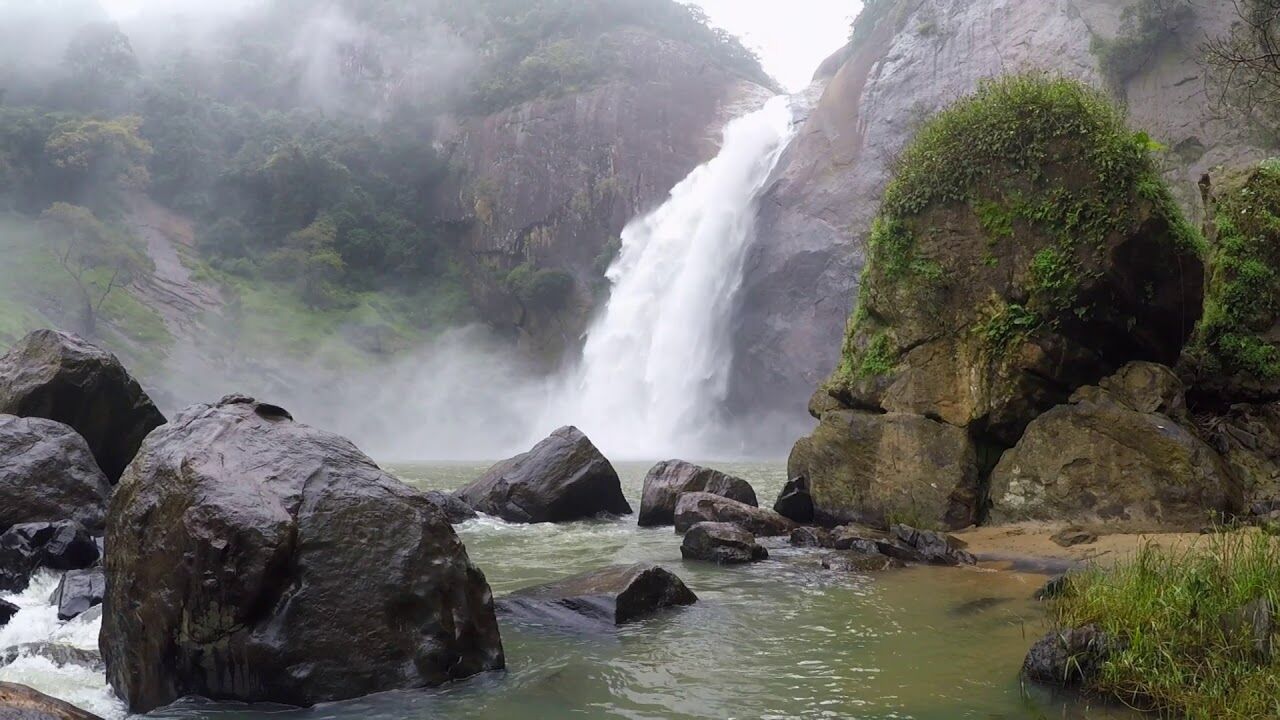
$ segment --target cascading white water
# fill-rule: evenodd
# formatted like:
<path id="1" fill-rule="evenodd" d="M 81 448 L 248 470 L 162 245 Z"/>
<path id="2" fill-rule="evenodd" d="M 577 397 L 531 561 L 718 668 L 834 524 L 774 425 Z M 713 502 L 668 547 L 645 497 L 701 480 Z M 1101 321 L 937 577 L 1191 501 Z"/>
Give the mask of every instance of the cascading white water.
<path id="1" fill-rule="evenodd" d="M 548 424 L 577 424 L 610 457 L 639 458 L 704 455 L 727 391 L 732 352 L 729 323 L 746 256 L 753 234 L 757 200 L 794 131 L 790 99 L 779 95 L 757 111 L 730 122 L 725 129 L 720 153 L 676 185 L 664 205 L 629 224 L 622 234 L 621 254 L 606 274 L 612 286 L 609 301 L 587 335 L 582 361 L 561 396 L 566 402 L 552 406 Z"/>

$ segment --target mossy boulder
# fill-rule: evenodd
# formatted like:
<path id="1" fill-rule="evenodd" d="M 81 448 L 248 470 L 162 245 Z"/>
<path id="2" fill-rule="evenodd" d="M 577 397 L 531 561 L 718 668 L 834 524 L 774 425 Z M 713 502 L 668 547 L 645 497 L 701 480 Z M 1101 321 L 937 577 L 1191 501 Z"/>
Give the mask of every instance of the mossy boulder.
<path id="1" fill-rule="evenodd" d="M 1184 359 L 1184 367 L 1191 382 L 1194 397 L 1224 406 L 1234 403 L 1280 400 L 1280 160 L 1270 160 L 1244 172 L 1227 173 L 1202 182 L 1207 211 L 1206 232 L 1209 271 L 1203 317 Z"/>
<path id="2" fill-rule="evenodd" d="M 858 304 L 844 340 L 842 362 L 825 388 L 843 406 L 932 417 L 1010 447 L 1034 417 L 1067 399 L 1073 389 L 1097 381 L 1133 358 L 1173 363 L 1199 317 L 1203 287 L 1202 240 L 1177 209 L 1150 156 L 1155 144 L 1144 133 L 1134 132 L 1103 94 L 1070 80 L 1018 74 L 989 82 L 926 124 L 902 156 L 872 230 Z"/>

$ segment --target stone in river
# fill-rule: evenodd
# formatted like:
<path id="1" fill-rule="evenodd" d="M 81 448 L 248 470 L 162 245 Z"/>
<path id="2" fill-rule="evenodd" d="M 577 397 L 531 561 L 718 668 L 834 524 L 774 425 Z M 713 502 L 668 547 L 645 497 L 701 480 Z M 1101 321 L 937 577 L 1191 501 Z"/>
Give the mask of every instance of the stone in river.
<path id="1" fill-rule="evenodd" d="M 577 630 L 589 630 L 622 625 L 651 615 L 666 608 L 689 605 L 697 602 L 697 597 L 676 575 L 656 565 L 640 563 L 607 567 L 543 585 L 518 590 L 498 600 L 497 605 L 499 613 L 528 622 Z"/>
<path id="2" fill-rule="evenodd" d="M 757 543 L 753 535 L 732 523 L 701 522 L 692 526 L 684 535 L 681 547 L 682 557 L 686 559 L 710 561 L 720 564 L 740 564 L 760 561 L 768 558 L 767 549 Z"/>
<path id="3" fill-rule="evenodd" d="M 650 469 L 644 480 L 640 510 L 638 516 L 638 526 L 657 526 L 673 524 L 676 504 L 680 495 L 687 492 L 705 492 L 729 498 L 755 507 L 759 503 L 754 490 L 747 481 L 718 471 L 679 460 L 669 460 L 658 463 Z"/>
<path id="4" fill-rule="evenodd" d="M 734 523 L 753 535 L 764 537 L 788 535 L 796 528 L 796 524 L 771 510 L 752 506 L 714 494 L 701 492 L 693 492 L 680 495 L 675 512 L 675 531 L 683 533 L 698 522 L 725 522 Z"/>
<path id="5" fill-rule="evenodd" d="M 103 720 L 98 716 L 91 714 L 65 702 L 43 694 L 27 686 L 8 682 L 0 682 L 0 719 L 7 720 Z"/>
<path id="6" fill-rule="evenodd" d="M 20 523 L 78 520 L 93 534 L 104 531 L 106 509 L 112 486 L 99 467 L 84 439 L 70 426 L 41 418 L 24 418 L 0 413 L 0 532 Z"/>
<path id="7" fill-rule="evenodd" d="M 799 523 L 810 523 L 814 521 L 815 515 L 812 497 L 809 491 L 807 478 L 802 475 L 790 480 L 785 484 L 774 505 L 773 509 L 782 516 Z"/>
<path id="8" fill-rule="evenodd" d="M 50 598 L 50 602 L 58 608 L 58 619 L 64 621 L 70 620 L 84 613 L 93 607 L 101 604 L 105 593 L 105 575 L 101 566 L 87 569 L 69 571 L 63 575 L 62 579 Z"/>
<path id="9" fill-rule="evenodd" d="M 97 562 L 100 556 L 97 544 L 81 523 L 69 520 L 54 522 L 28 523 L 15 525 L 0 535 L 0 592 L 20 592 L 26 588 L 32 575 L 37 569 L 72 570 L 86 568 Z"/>

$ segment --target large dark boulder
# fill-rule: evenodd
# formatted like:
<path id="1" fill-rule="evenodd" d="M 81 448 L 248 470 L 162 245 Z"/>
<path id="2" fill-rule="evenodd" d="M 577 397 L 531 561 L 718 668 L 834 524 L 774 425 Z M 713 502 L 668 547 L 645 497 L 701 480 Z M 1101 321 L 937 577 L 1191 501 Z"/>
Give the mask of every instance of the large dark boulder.
<path id="1" fill-rule="evenodd" d="M 106 509 L 112 486 L 100 469 L 83 438 L 70 427 L 61 423 L 40 418 L 22 418 L 11 415 L 0 415 L 0 532 L 21 523 L 77 520 L 91 532 L 100 533 L 104 531 Z"/>
<path id="2" fill-rule="evenodd" d="M 425 493 L 427 497 L 444 515 L 451 524 L 459 524 L 478 517 L 478 513 L 466 503 L 454 496 L 440 491 L 433 490 Z"/>
<path id="3" fill-rule="evenodd" d="M 629 515 L 632 511 L 622 492 L 619 477 L 611 464 L 581 431 L 573 427 L 561 427 L 529 451 L 493 466 L 480 478 L 457 492 L 456 496 L 476 510 L 512 522 L 530 523 L 571 521 L 589 518 L 602 514 Z"/>
<path id="4" fill-rule="evenodd" d="M 7 625 L 12 618 L 18 613 L 21 608 L 15 604 L 6 600 L 0 599 L 0 627 Z"/>
<path id="5" fill-rule="evenodd" d="M 99 546 L 82 525 L 74 521 L 60 521 L 53 523 L 26 523 L 13 526 L 0 535 L 0 592 L 20 592 L 28 586 L 32 574 L 39 568 L 58 570 L 76 570 L 90 567 L 100 559 Z"/>
<path id="6" fill-rule="evenodd" d="M 0 718 L 7 720 L 103 720 L 101 718 L 60 700 L 45 695 L 27 686 L 8 682 L 0 682 Z"/>
<path id="7" fill-rule="evenodd" d="M 213 405 L 195 405 L 149 436 L 112 497 L 107 533 L 106 591 L 100 644 L 109 682 L 134 712 L 144 712 L 189 694 L 218 699 L 307 705 L 392 689 L 431 686 L 505 665 L 489 587 L 444 516 L 426 496 L 389 476 L 346 439 L 295 422 L 284 409 L 232 395 Z"/>
<path id="8" fill-rule="evenodd" d="M 674 574 L 656 565 L 641 563 L 609 567 L 543 585 L 518 590 L 500 599 L 497 604 L 499 613 L 530 623 L 574 630 L 589 630 L 621 625 L 646 617 L 666 608 L 689 605 L 697 601 L 696 595 Z"/>
<path id="9" fill-rule="evenodd" d="M 105 574 L 101 566 L 85 569 L 68 571 L 63 576 L 58 586 L 50 597 L 50 603 L 56 606 L 59 620 L 65 621 L 70 620 L 84 613 L 93 607 L 101 604 L 105 594 Z"/>
<path id="10" fill-rule="evenodd" d="M 701 522 L 692 526 L 683 537 L 681 548 L 681 554 L 684 559 L 709 561 L 724 565 L 748 563 L 768 559 L 767 549 L 757 543 L 753 535 L 733 523 Z"/>
<path id="11" fill-rule="evenodd" d="M 754 490 L 746 480 L 728 475 L 719 471 L 679 460 L 669 460 L 658 463 L 650 469 L 644 481 L 638 520 L 639 526 L 657 526 L 673 524 L 676 504 L 680 495 L 687 492 L 705 492 L 729 498 L 753 506 L 758 506 L 758 501 Z"/>
<path id="12" fill-rule="evenodd" d="M 753 506 L 710 493 L 695 492 L 682 494 L 677 502 L 674 521 L 676 532 L 683 533 L 699 522 L 726 522 L 735 524 L 754 535 L 764 537 L 789 535 L 796 528 L 796 524 L 771 510 Z"/>
<path id="13" fill-rule="evenodd" d="M 0 413 L 54 420 L 70 426 L 83 436 L 102 470 L 111 481 L 115 482 L 135 455 L 146 435 L 166 421 L 147 395 L 114 355 L 72 334 L 51 330 L 37 330 L 26 336 L 0 360 Z"/>
<path id="14" fill-rule="evenodd" d="M 786 482 L 773 507 L 774 511 L 791 520 L 798 523 L 810 523 L 815 521 L 815 510 L 807 477 L 801 475 Z"/>

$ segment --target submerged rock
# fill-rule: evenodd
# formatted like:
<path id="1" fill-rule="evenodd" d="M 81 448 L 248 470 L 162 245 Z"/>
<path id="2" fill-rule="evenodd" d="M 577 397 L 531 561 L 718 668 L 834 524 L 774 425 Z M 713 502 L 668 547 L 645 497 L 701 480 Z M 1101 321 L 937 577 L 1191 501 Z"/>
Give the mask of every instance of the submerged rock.
<path id="1" fill-rule="evenodd" d="M 758 501 L 754 490 L 747 481 L 712 469 L 677 460 L 668 460 L 655 465 L 645 477 L 638 519 L 639 526 L 657 526 L 673 524 L 676 504 L 680 495 L 687 492 L 705 492 L 726 497 L 751 506 L 758 506 Z"/>
<path id="2" fill-rule="evenodd" d="M 101 566 L 87 569 L 69 571 L 64 574 L 58 586 L 50 597 L 50 603 L 56 606 L 59 620 L 65 621 L 70 620 L 84 613 L 93 607 L 101 604 L 105 594 L 105 575 Z"/>
<path id="3" fill-rule="evenodd" d="M 833 552 L 823 555 L 820 562 L 824 569 L 840 572 L 862 573 L 877 572 L 905 567 L 905 563 L 902 560 L 877 553 L 869 553 L 849 550 Z"/>
<path id="4" fill-rule="evenodd" d="M 573 629 L 590 629 L 602 626 L 617 626 L 641 619 L 665 608 L 689 605 L 697 602 L 697 597 L 676 575 L 656 565 L 642 563 L 628 566 L 620 565 L 582 574 L 548 584 L 518 590 L 498 600 L 498 612 L 529 622 Z"/>
<path id="5" fill-rule="evenodd" d="M 773 507 L 774 511 L 791 520 L 798 523 L 810 523 L 814 521 L 815 517 L 814 507 L 807 477 L 801 475 L 790 480 L 785 484 Z"/>
<path id="6" fill-rule="evenodd" d="M 0 592 L 20 592 L 28 586 L 32 574 L 39 568 L 58 570 L 76 570 L 90 567 L 100 559 L 100 552 L 97 544 L 82 525 L 74 521 L 61 521 L 52 523 L 26 523 L 13 526 L 0 536 Z"/>
<path id="7" fill-rule="evenodd" d="M 26 336 L 0 360 L 0 413 L 53 420 L 70 426 L 85 439 L 98 464 L 109 480 L 115 482 L 135 455 L 147 434 L 165 422 L 165 418 L 115 356 L 72 334 L 51 330 L 37 330 Z"/>
<path id="8" fill-rule="evenodd" d="M 789 535 L 796 527 L 795 523 L 768 509 L 760 508 L 717 495 L 701 492 L 693 492 L 681 494 L 676 506 L 674 522 L 676 532 L 683 533 L 699 522 L 723 522 L 736 524 L 751 534 L 764 537 Z"/>
<path id="9" fill-rule="evenodd" d="M 757 543 L 753 535 L 733 523 L 699 522 L 689 528 L 682 539 L 681 554 L 684 559 L 709 561 L 721 564 L 740 564 L 760 561 L 768 558 L 767 549 Z"/>
<path id="10" fill-rule="evenodd" d="M 1030 680 L 1041 683 L 1065 687 L 1075 687 L 1095 676 L 1115 646 L 1114 640 L 1096 626 L 1090 625 L 1084 627 L 1050 632 L 1035 643 L 1028 653 L 1023 663 L 1022 672 Z"/>
<path id="11" fill-rule="evenodd" d="M 21 523 L 73 520 L 80 522 L 93 534 L 104 531 L 106 509 L 112 486 L 100 469 L 83 438 L 70 427 L 61 423 L 40 418 L 24 418 L 0 414 L 0 532 Z"/>
<path id="12" fill-rule="evenodd" d="M 8 682 L 0 682 L 0 718 L 7 720 L 103 720 L 100 717 L 82 710 L 70 704 L 43 694 L 27 686 Z"/>
<path id="13" fill-rule="evenodd" d="M 527 452 L 493 466 L 480 478 L 457 492 L 455 496 L 476 510 L 508 521 L 525 523 L 564 522 L 589 518 L 602 514 L 624 515 L 633 512 L 622 492 L 619 477 L 611 464 L 580 430 L 573 427 L 562 427 Z"/>
<path id="14" fill-rule="evenodd" d="M 110 684 L 134 712 L 144 712 L 191 693 L 215 699 L 307 705 L 393 689 L 432 686 L 505 665 L 489 586 L 447 521 L 426 495 L 392 478 L 344 438 L 294 422 L 285 410 L 240 396 L 229 396 L 215 405 L 195 405 L 150 435 L 116 489 L 108 519 L 105 600 L 100 644 Z"/>

